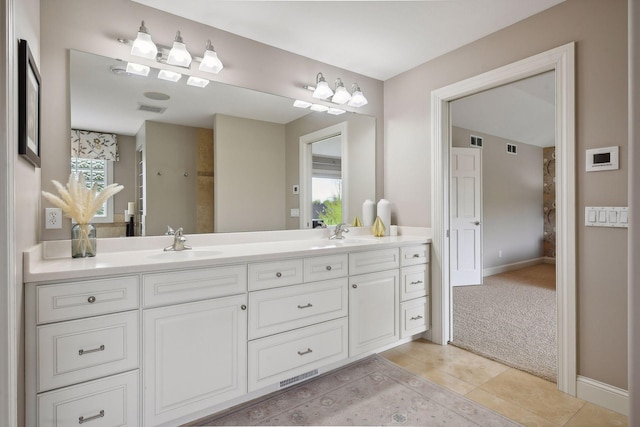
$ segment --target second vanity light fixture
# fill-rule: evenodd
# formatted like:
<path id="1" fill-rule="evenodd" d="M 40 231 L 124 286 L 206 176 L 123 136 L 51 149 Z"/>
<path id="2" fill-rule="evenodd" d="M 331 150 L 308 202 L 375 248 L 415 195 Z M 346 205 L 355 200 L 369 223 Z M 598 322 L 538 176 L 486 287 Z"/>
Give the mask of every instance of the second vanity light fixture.
<path id="1" fill-rule="evenodd" d="M 357 83 L 353 83 L 351 87 L 352 91 L 351 94 L 345 87 L 340 77 L 335 79 L 335 91 L 330 88 L 329 85 L 321 72 L 319 72 L 316 77 L 316 87 L 305 86 L 306 89 L 314 91 L 312 97 L 323 100 L 329 101 L 335 104 L 342 105 L 346 103 L 352 107 L 361 107 L 367 104 L 368 102 Z"/>
<path id="2" fill-rule="evenodd" d="M 131 44 L 131 54 L 140 57 L 148 59 L 154 59 L 159 62 L 164 62 L 170 65 L 189 69 L 193 60 L 200 62 L 198 70 L 214 74 L 218 74 L 224 67 L 213 47 L 210 40 L 207 40 L 204 53 L 202 58 L 197 57 L 193 58 L 187 49 L 180 32 L 181 31 L 177 31 L 172 47 L 157 45 L 153 42 L 143 20 L 136 38 L 133 42 L 122 39 L 117 39 L 122 43 Z M 148 76 L 150 68 L 148 66 L 129 62 L 127 66 L 127 71 L 139 75 Z M 160 70 L 158 78 L 174 82 L 176 82 L 181 79 L 182 75 L 176 72 L 167 70 Z M 199 87 L 205 87 L 209 82 L 208 80 L 192 76 L 188 79 L 187 84 Z"/>

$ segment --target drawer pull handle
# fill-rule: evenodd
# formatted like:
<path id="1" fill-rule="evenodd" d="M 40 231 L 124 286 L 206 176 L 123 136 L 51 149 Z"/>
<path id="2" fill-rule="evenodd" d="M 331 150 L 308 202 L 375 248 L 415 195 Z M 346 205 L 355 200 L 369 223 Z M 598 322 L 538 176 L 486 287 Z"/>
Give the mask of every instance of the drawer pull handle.
<path id="1" fill-rule="evenodd" d="M 300 351 L 296 352 L 301 356 L 302 356 L 306 354 L 312 353 L 312 351 L 309 347 L 307 350 L 302 352 Z"/>
<path id="2" fill-rule="evenodd" d="M 276 275 L 276 277 L 280 278 L 282 275 L 282 273 L 281 272 L 277 272 Z"/>
<path id="3" fill-rule="evenodd" d="M 90 296 L 87 301 L 90 303 L 94 303 L 96 300 L 95 296 Z"/>
<path id="4" fill-rule="evenodd" d="M 81 357 L 82 355 L 97 352 L 106 350 L 104 345 L 101 345 L 100 347 L 88 350 L 80 349 L 78 352 Z"/>
<path id="5" fill-rule="evenodd" d="M 420 284 L 424 282 L 420 280 L 416 281 L 411 282 L 411 285 Z"/>
<path id="6" fill-rule="evenodd" d="M 300 305 L 296 306 L 300 309 L 303 309 L 313 307 L 311 303 L 309 303 L 303 306 Z"/>
<path id="7" fill-rule="evenodd" d="M 418 320 L 424 318 L 420 315 L 413 317 L 409 320 Z"/>
<path id="8" fill-rule="evenodd" d="M 333 268 L 329 265 L 327 265 L 326 268 L 327 271 L 329 271 Z"/>
<path id="9" fill-rule="evenodd" d="M 419 258 L 420 256 L 420 254 L 416 253 L 417 254 L 413 254 L 413 258 Z"/>
<path id="10" fill-rule="evenodd" d="M 79 420 L 79 424 L 83 424 L 83 423 L 95 420 L 101 418 L 105 416 L 105 411 L 103 410 L 99 410 L 101 411 L 97 414 L 93 416 L 86 418 L 84 416 L 80 416 L 78 420 Z"/>
<path id="11" fill-rule="evenodd" d="M 358 287 L 357 284 L 353 284 L 352 287 L 352 288 L 356 289 Z"/>
<path id="12" fill-rule="evenodd" d="M 247 306 L 243 304 L 242 306 L 241 304 L 241 309 L 244 310 L 248 309 L 247 308 Z"/>

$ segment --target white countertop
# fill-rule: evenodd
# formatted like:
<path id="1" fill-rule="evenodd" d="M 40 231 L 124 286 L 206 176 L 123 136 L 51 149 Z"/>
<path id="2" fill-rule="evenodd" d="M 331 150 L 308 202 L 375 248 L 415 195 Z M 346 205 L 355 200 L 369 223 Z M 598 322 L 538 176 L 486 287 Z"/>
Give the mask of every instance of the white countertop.
<path id="1" fill-rule="evenodd" d="M 376 238 L 370 235 L 370 227 L 352 228 L 344 240 L 328 240 L 328 230 L 299 230 L 266 232 L 187 235 L 187 243 L 194 249 L 177 252 L 164 252 L 163 248 L 173 243 L 173 236 L 141 237 L 110 239 L 98 239 L 96 256 L 91 258 L 70 258 L 70 241 L 52 241 L 39 244 L 24 252 L 24 279 L 25 283 L 132 274 L 177 269 L 225 265 L 283 258 L 311 256 L 395 247 L 432 242 L 429 228 L 400 228 L 400 235 Z"/>

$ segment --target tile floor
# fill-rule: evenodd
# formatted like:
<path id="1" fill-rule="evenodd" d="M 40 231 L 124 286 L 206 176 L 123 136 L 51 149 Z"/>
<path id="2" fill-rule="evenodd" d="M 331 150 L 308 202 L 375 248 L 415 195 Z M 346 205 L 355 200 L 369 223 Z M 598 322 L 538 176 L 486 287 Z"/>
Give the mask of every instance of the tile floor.
<path id="1" fill-rule="evenodd" d="M 629 425 L 627 417 L 558 391 L 555 384 L 534 376 L 452 346 L 440 346 L 424 340 L 417 340 L 381 353 L 385 358 L 448 389 L 460 394 L 526 426 L 564 426 L 568 427 L 589 426 L 600 427 Z"/>

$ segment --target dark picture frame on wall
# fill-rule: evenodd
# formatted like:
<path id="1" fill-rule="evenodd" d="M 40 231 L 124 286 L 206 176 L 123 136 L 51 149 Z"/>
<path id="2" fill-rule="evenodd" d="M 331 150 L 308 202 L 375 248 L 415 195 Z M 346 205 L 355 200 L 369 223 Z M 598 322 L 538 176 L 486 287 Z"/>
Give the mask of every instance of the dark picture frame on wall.
<path id="1" fill-rule="evenodd" d="M 19 115 L 18 138 L 18 153 L 39 168 L 41 166 L 40 114 L 41 82 L 40 75 L 26 40 L 20 39 L 18 47 L 18 105 Z"/>

